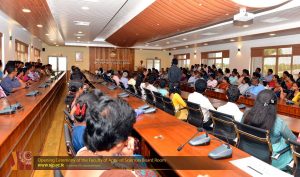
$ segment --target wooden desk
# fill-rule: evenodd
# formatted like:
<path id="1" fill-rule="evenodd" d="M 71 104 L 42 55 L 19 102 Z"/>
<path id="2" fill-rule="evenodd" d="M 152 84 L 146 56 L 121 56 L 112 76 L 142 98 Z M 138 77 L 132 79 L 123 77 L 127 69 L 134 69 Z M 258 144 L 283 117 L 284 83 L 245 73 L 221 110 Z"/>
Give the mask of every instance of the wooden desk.
<path id="1" fill-rule="evenodd" d="M 300 106 L 294 105 L 287 105 L 285 101 L 282 99 L 281 98 L 278 102 L 278 106 L 277 110 L 279 114 L 284 115 L 295 118 L 300 119 Z M 205 93 L 206 96 L 223 100 L 227 100 L 225 91 L 220 89 L 211 90 L 207 89 Z M 248 106 L 253 106 L 255 101 L 255 99 L 251 98 L 246 98 L 248 97 L 241 96 L 238 101 L 239 104 L 244 104 Z M 181 85 L 181 90 L 191 93 L 194 92 L 194 88 L 189 86 L 185 84 Z"/>
<path id="2" fill-rule="evenodd" d="M 19 151 L 29 151 L 33 157 L 40 154 L 42 148 L 50 125 L 53 117 L 53 112 L 56 108 L 58 100 L 66 82 L 66 76 L 64 72 L 60 77 L 56 80 L 47 88 L 37 88 L 40 84 L 45 82 L 49 78 L 42 78 L 40 81 L 33 84 L 27 89 L 23 89 L 16 92 L 7 97 L 7 98 L 12 105 L 17 101 L 23 105 L 24 109 L 17 112 L 11 115 L 0 115 L 0 168 L 0 176 L 3 177 L 9 176 L 26 177 L 30 177 L 33 171 L 33 170 L 17 170 L 12 171 L 13 164 L 18 162 L 13 160 L 13 154 Z M 43 94 L 33 97 L 27 97 L 26 94 L 34 90 L 38 90 Z M 7 100 L 1 98 L 0 103 L 0 109 L 9 105 Z"/>
<path id="3" fill-rule="evenodd" d="M 288 126 L 295 134 L 299 134 L 300 130 L 300 119 L 294 118 L 296 117 L 291 117 L 286 115 L 280 114 L 278 114 L 278 118 L 279 117 L 283 119 L 284 119 Z M 219 97 L 219 99 L 212 97 L 208 96 L 209 99 L 212 104 L 216 109 L 221 106 L 226 104 L 228 102 L 221 99 Z M 188 95 L 191 93 L 184 91 L 182 91 L 181 94 L 182 98 L 186 100 L 188 99 Z M 252 107 L 248 105 L 247 108 L 251 108 Z M 244 111 L 246 109 L 241 109 L 241 111 Z"/>
<path id="4" fill-rule="evenodd" d="M 176 148 L 186 141 L 197 131 L 195 127 L 187 123 L 177 119 L 177 118 L 159 109 L 155 112 L 157 113 L 140 115 L 137 119 L 137 121 L 134 126 L 135 131 L 142 137 L 142 155 L 148 156 L 152 156 L 151 150 L 154 150 L 160 157 L 169 156 L 194 156 L 201 157 L 199 160 L 187 161 L 183 163 L 193 166 L 196 166 L 202 164 L 206 164 L 212 169 L 196 170 L 174 170 L 180 176 L 185 176 L 192 177 L 200 174 L 203 175 L 207 174 L 211 177 L 218 176 L 226 177 L 239 176 L 245 177 L 250 176 L 233 165 L 228 161 L 248 157 L 250 155 L 234 147 L 233 147 L 233 157 L 229 159 L 219 160 L 214 160 L 207 158 L 208 153 L 220 145 L 220 142 L 212 140 L 210 144 L 211 145 L 194 147 L 187 144 L 179 153 Z M 106 94 L 112 97 L 117 97 L 117 95 L 123 91 L 119 88 L 115 90 L 111 91 L 107 87 L 100 84 L 93 85 Z M 128 98 L 124 98 L 134 109 L 145 104 L 145 102 L 140 99 L 130 95 Z M 168 164 L 172 167 L 179 162 L 177 161 L 168 161 Z M 155 136 L 158 136 L 161 135 L 163 139 L 156 139 Z M 89 74 L 86 74 L 88 80 L 90 78 Z"/>

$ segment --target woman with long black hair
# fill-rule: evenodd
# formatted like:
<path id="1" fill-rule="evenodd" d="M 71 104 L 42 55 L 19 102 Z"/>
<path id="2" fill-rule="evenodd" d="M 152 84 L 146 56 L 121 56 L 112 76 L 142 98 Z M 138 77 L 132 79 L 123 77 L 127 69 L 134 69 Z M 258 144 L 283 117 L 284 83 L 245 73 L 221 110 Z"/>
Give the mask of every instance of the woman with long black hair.
<path id="1" fill-rule="evenodd" d="M 256 127 L 263 129 L 270 130 L 270 138 L 272 145 L 273 150 L 273 154 L 274 154 L 285 148 L 290 145 L 285 142 L 289 139 L 296 141 L 296 137 L 288 127 L 286 123 L 279 117 L 277 117 L 277 98 L 275 94 L 272 90 L 264 90 L 259 93 L 257 97 L 253 108 L 249 111 L 244 114 L 243 123 Z M 292 154 L 290 150 L 280 156 L 277 160 L 272 159 L 272 165 L 284 171 L 286 167 L 292 160 Z"/>

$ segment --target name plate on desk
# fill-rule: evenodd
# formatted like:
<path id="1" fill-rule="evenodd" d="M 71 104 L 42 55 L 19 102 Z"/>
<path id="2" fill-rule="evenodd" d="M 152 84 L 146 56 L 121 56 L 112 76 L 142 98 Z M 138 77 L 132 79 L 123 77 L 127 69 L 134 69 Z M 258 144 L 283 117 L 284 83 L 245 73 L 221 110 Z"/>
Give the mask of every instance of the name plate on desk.
<path id="1" fill-rule="evenodd" d="M 291 177 L 293 176 L 280 170 L 276 168 L 271 165 L 264 162 L 252 156 L 250 157 L 244 158 L 236 160 L 230 161 L 232 164 L 248 174 L 252 176 L 258 176 L 273 177 L 277 176 L 284 177 Z"/>

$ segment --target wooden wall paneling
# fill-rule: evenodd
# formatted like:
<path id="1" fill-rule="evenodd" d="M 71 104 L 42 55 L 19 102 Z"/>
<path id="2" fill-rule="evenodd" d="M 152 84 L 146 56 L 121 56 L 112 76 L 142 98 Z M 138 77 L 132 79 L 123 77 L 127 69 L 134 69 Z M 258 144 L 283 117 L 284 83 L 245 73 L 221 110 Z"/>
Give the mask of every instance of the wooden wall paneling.
<path id="1" fill-rule="evenodd" d="M 105 70 L 113 69 L 114 70 L 131 70 L 131 72 L 134 68 L 134 49 L 122 48 L 116 48 L 118 49 L 112 48 L 92 47 L 91 46 L 89 51 L 90 53 L 90 72 L 94 72 L 97 69 L 101 67 Z M 112 55 L 112 52 L 115 52 L 115 56 Z"/>

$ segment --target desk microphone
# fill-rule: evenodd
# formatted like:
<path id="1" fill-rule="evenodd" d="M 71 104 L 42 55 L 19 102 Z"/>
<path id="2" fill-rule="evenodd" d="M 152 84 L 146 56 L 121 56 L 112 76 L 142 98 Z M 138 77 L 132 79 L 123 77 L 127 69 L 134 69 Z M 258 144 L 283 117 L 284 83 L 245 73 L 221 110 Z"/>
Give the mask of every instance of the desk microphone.
<path id="1" fill-rule="evenodd" d="M 16 107 L 12 106 L 10 102 L 7 98 L 8 97 L 3 97 L 7 102 L 7 103 L 10 105 L 4 108 L 5 109 L 0 110 L 0 115 L 7 114 L 14 114 L 16 111 Z"/>
<path id="2" fill-rule="evenodd" d="M 190 140 L 189 143 L 190 145 L 194 146 L 198 146 L 209 145 L 210 143 L 210 136 L 209 138 L 208 134 L 205 129 L 201 128 L 201 131 L 206 133 L 204 134 L 203 134 Z"/>
<path id="3" fill-rule="evenodd" d="M 207 155 L 211 158 L 215 160 L 219 159 L 223 159 L 232 157 L 232 148 L 231 148 L 227 137 L 225 134 L 224 138 L 225 136 L 227 143 L 224 143 L 210 152 L 210 153 Z M 218 140 L 219 142 L 223 142 L 219 139 L 215 139 Z"/>
<path id="4" fill-rule="evenodd" d="M 188 142 L 189 144 L 189 140 L 190 142 L 198 133 L 203 131 L 203 129 L 201 128 L 197 128 L 197 132 L 187 141 L 185 143 L 181 145 L 177 148 L 177 151 L 181 151 Z"/>

